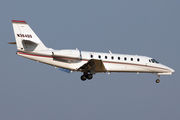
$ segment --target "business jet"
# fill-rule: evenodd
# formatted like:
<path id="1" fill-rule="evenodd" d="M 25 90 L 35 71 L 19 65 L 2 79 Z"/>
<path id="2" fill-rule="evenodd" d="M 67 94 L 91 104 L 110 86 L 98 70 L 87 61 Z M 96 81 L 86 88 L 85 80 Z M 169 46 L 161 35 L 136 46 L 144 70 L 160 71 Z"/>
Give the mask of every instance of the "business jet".
<path id="1" fill-rule="evenodd" d="M 51 48 L 47 48 L 33 31 L 27 23 L 26 21 L 18 20 L 12 20 L 12 23 L 16 42 L 11 42 L 8 44 L 16 44 L 17 46 L 17 55 L 33 60 L 39 62 L 53 66 L 56 68 L 59 68 L 59 70 L 70 73 L 74 71 L 78 71 L 83 73 L 84 74 L 80 77 L 82 81 L 85 81 L 86 79 L 90 80 L 92 79 L 94 74 L 99 73 L 106 73 L 106 71 L 109 75 L 111 72 L 123 72 L 138 73 L 136 74 L 143 73 L 152 73 L 158 76 L 157 77 L 156 83 L 158 83 L 161 81 L 159 79 L 160 75 L 170 75 L 175 72 L 172 68 L 166 66 L 160 63 L 154 59 L 150 57 L 134 55 L 119 54 L 115 54 L 110 51 L 107 53 L 93 52 L 83 51 L 76 49 L 55 50 Z"/>

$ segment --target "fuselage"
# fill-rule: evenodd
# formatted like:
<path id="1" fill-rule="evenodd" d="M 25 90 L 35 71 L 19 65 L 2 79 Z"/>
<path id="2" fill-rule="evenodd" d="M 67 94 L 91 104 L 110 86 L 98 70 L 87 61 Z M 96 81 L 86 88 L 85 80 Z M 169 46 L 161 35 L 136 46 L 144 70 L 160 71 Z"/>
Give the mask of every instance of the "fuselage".
<path id="1" fill-rule="evenodd" d="M 166 74 L 168 75 L 174 73 L 174 70 L 164 65 L 159 63 L 154 59 L 150 57 L 135 55 L 118 54 L 108 53 L 95 52 L 81 51 L 77 50 L 79 49 L 73 50 L 58 50 L 48 49 L 50 50 L 33 51 L 35 52 L 25 51 L 18 51 L 17 54 L 23 57 L 24 57 L 40 62 L 51 65 L 53 66 L 71 70 L 73 71 L 77 71 L 79 67 L 86 63 L 90 60 L 93 59 L 102 60 L 103 63 L 106 69 L 106 72 L 127 72 L 146 73 L 155 73 L 164 75 Z M 101 72 L 105 72 L 103 71 L 98 71 Z"/>
<path id="2" fill-rule="evenodd" d="M 54 66 L 55 67 L 59 67 L 60 69 L 61 70 L 66 72 L 77 71 L 83 72 L 83 75 L 81 76 L 81 80 L 84 81 L 89 78 L 89 80 L 93 78 L 93 74 L 104 72 L 109 72 L 107 73 L 116 72 L 126 72 L 147 73 L 152 73 L 156 74 L 158 78 L 155 83 L 160 83 L 159 76 L 160 75 L 170 75 L 175 72 L 174 70 L 162 64 L 161 64 L 154 59 L 150 57 L 135 55 L 118 54 L 114 54 L 111 52 L 108 53 L 96 52 L 81 51 L 77 49 L 75 50 L 68 49 L 66 50 L 56 50 L 46 47 L 43 43 L 27 23 L 26 21 L 18 20 L 12 20 L 12 23 L 16 42 L 12 42 L 9 44 L 16 44 L 18 49 L 17 54 L 23 57 L 43 63 Z"/>

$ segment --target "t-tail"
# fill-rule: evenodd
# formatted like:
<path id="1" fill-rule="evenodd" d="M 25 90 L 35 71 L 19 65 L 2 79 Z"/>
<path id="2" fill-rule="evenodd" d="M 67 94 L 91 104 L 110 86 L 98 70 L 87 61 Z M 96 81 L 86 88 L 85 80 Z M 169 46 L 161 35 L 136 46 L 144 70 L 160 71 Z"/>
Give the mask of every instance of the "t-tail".
<path id="1" fill-rule="evenodd" d="M 15 37 L 16 41 L 17 49 L 21 51 L 31 51 L 44 50 L 48 48 L 45 46 L 34 32 L 26 22 L 27 21 L 16 20 L 12 20 L 12 23 Z M 13 42 L 11 43 L 9 44 L 16 44 Z"/>

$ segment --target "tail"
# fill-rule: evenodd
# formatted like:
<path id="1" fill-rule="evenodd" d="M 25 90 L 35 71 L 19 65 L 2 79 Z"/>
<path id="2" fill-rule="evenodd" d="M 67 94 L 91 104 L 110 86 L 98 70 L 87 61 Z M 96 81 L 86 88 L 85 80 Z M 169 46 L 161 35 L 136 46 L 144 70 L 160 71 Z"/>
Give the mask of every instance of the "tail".
<path id="1" fill-rule="evenodd" d="M 12 20 L 12 23 L 14 31 L 15 39 L 16 39 L 17 49 L 23 51 L 29 51 L 44 50 L 48 48 L 41 42 L 41 41 L 38 37 L 33 31 L 30 27 L 26 22 L 27 21 Z"/>

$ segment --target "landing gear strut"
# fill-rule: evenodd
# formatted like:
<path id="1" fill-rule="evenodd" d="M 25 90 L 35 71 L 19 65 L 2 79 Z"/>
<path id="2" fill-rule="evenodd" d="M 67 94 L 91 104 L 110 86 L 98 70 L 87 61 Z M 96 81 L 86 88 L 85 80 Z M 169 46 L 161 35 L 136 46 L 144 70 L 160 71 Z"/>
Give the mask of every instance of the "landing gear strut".
<path id="1" fill-rule="evenodd" d="M 158 74 L 157 78 L 156 83 L 159 83 L 160 82 L 159 78 L 160 76 Z"/>
<path id="2" fill-rule="evenodd" d="M 94 77 L 93 76 L 92 74 L 85 73 L 81 76 L 81 80 L 84 81 L 87 79 L 90 80 Z"/>

